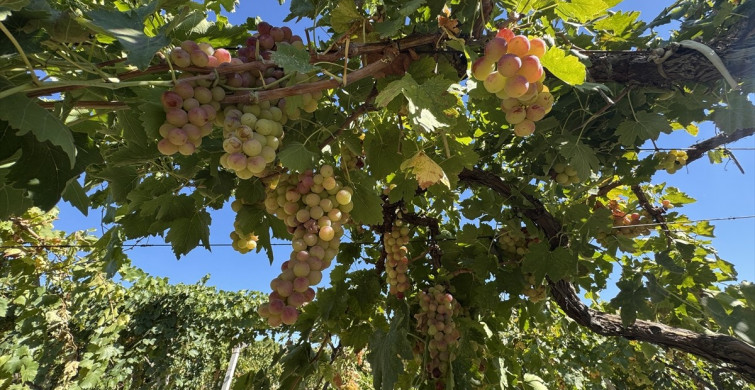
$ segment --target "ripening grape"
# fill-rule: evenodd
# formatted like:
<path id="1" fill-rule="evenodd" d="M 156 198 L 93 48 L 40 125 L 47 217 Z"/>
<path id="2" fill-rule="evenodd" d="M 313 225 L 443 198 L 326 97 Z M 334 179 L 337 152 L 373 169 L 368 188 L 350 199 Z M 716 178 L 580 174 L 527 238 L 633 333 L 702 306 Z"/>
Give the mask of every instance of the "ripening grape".
<path id="1" fill-rule="evenodd" d="M 555 164 L 552 169 L 551 175 L 558 184 L 565 185 L 574 184 L 579 182 L 580 178 L 578 177 L 576 169 L 570 165 L 560 162 Z"/>
<path id="2" fill-rule="evenodd" d="M 502 38 L 495 37 L 487 43 L 485 47 L 485 52 L 484 56 L 491 62 L 497 62 L 507 51 L 507 47 L 508 45 L 506 40 Z"/>
<path id="3" fill-rule="evenodd" d="M 670 174 L 673 174 L 686 164 L 687 158 L 687 154 L 685 151 L 677 150 L 672 150 L 667 153 L 663 152 L 656 153 L 659 158 L 660 156 L 659 168 L 664 169 Z"/>
<path id="4" fill-rule="evenodd" d="M 454 320 L 461 307 L 451 294 L 440 284 L 429 288 L 427 292 L 421 291 L 418 296 L 420 310 L 415 316 L 418 331 L 430 340 L 426 342 L 428 357 L 426 368 L 427 372 L 436 385 L 444 386 L 443 379 L 451 370 L 451 363 L 456 358 L 455 351 L 459 343 L 460 333 Z M 419 344 L 420 351 L 424 344 Z"/>
<path id="5" fill-rule="evenodd" d="M 526 56 L 530 49 L 530 42 L 528 38 L 522 35 L 517 35 L 510 39 L 508 43 L 508 53 L 510 53 L 522 57 Z"/>
<path id="6" fill-rule="evenodd" d="M 616 199 L 610 201 L 604 206 L 601 202 L 597 202 L 596 208 L 602 208 L 607 207 L 611 212 L 611 216 L 614 228 L 610 234 L 623 236 L 633 238 L 642 235 L 649 235 L 650 231 L 649 226 L 644 226 L 652 221 L 646 212 L 639 213 L 626 211 L 627 205 Z M 598 237 L 598 242 L 604 242 L 605 234 Z"/>
<path id="7" fill-rule="evenodd" d="M 543 68 L 538 57 L 532 55 L 528 55 L 521 58 L 521 66 L 517 73 L 518 74 L 524 76 L 529 83 L 535 83 L 542 77 L 543 73 Z"/>
<path id="8" fill-rule="evenodd" d="M 495 63 L 488 58 L 483 56 L 474 61 L 472 68 L 472 74 L 475 79 L 480 80 L 484 80 L 490 74 L 495 71 Z"/>
<path id="9" fill-rule="evenodd" d="M 389 286 L 389 293 L 403 299 L 410 287 L 410 283 L 407 272 L 409 260 L 406 246 L 409 241 L 409 228 L 403 225 L 403 221 L 396 219 L 391 229 L 383 234 L 383 243 L 386 254 L 385 264 L 387 281 Z"/>
<path id="10" fill-rule="evenodd" d="M 500 59 L 497 65 L 497 69 L 500 74 L 505 77 L 511 77 L 515 76 L 522 66 L 522 62 L 521 58 L 513 54 L 504 54 Z"/>
<path id="11" fill-rule="evenodd" d="M 271 282 L 270 306 L 274 300 L 282 303 L 280 323 L 293 324 L 298 316 L 298 308 L 314 299 L 315 293 L 311 287 L 319 283 L 322 278 L 322 271 L 330 266 L 338 251 L 340 240 L 344 233 L 342 225 L 348 221 L 348 212 L 351 206 L 351 189 L 344 186 L 334 175 L 333 166 L 323 165 L 318 172 L 310 170 L 300 174 L 281 174 L 277 187 L 268 189 L 264 203 L 267 212 L 283 221 L 292 235 L 292 252 L 289 260 L 281 265 L 281 274 Z M 272 318 L 277 314 L 271 311 L 260 314 Z M 329 183 L 326 190 L 322 183 Z"/>

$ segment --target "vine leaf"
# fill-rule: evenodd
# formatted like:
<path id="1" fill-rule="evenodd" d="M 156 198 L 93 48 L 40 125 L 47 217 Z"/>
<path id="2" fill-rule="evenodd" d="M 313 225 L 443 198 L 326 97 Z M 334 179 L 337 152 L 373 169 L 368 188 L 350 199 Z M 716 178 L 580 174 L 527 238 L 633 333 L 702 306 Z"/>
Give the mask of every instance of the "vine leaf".
<path id="1" fill-rule="evenodd" d="M 569 2 L 559 1 L 555 11 L 563 20 L 574 19 L 581 23 L 585 23 L 606 11 L 609 7 L 604 0 L 573 0 Z"/>
<path id="2" fill-rule="evenodd" d="M 13 215 L 20 215 L 24 213 L 24 211 L 33 206 L 32 202 L 29 198 L 25 197 L 25 190 L 14 188 L 8 183 L 7 176 L 9 172 L 6 170 L 0 170 L 0 219 L 4 220 Z"/>
<path id="3" fill-rule="evenodd" d="M 31 0 L 0 0 L 0 8 L 5 8 L 9 9 L 13 11 L 18 11 L 20 10 L 31 2 Z"/>
<path id="4" fill-rule="evenodd" d="M 338 33 L 343 33 L 350 29 L 353 24 L 354 23 L 363 19 L 362 14 L 357 9 L 354 0 L 340 0 L 338 4 L 331 13 L 330 19 L 333 30 Z"/>
<path id="5" fill-rule="evenodd" d="M 410 170 L 415 176 L 418 182 L 418 184 L 423 190 L 439 182 L 440 182 L 450 188 L 450 184 L 449 180 L 441 166 L 436 163 L 422 151 L 420 150 L 412 157 L 404 161 L 399 168 L 402 170 Z"/>
<path id="6" fill-rule="evenodd" d="M 407 107 L 413 121 L 427 131 L 432 131 L 440 127 L 449 127 L 448 117 L 444 112 L 444 106 L 448 106 L 445 101 L 441 100 L 444 96 L 451 97 L 447 92 L 452 82 L 440 76 L 429 79 L 422 84 L 418 83 L 409 73 L 402 78 L 389 83 L 378 95 L 375 100 L 377 107 L 385 107 L 401 93 L 405 96 L 408 103 Z M 448 100 L 455 103 L 456 98 Z"/>
<path id="7" fill-rule="evenodd" d="M 203 210 L 199 210 L 190 217 L 178 219 L 171 223 L 171 227 L 166 236 L 166 241 L 171 243 L 173 251 L 177 258 L 187 253 L 194 248 L 201 242 L 204 248 L 211 250 L 209 243 L 209 227 L 211 220 L 210 214 Z"/>
<path id="8" fill-rule="evenodd" d="M 638 138 L 643 141 L 649 139 L 656 140 L 662 131 L 667 133 L 673 130 L 671 126 L 661 113 L 651 113 L 644 111 L 640 111 L 636 113 L 636 121 L 630 120 L 625 121 L 619 124 L 615 134 L 619 136 L 619 142 L 625 145 L 634 145 Z"/>
<path id="9" fill-rule="evenodd" d="M 713 120 L 719 129 L 726 134 L 730 134 L 739 129 L 755 127 L 755 106 L 747 98 L 747 96 L 738 94 L 729 94 L 727 97 L 728 105 L 718 107 L 713 114 Z"/>
<path id="10" fill-rule="evenodd" d="M 547 69 L 555 76 L 564 82 L 570 85 L 577 85 L 583 83 L 586 77 L 586 67 L 576 56 L 568 55 L 567 52 L 557 47 L 550 47 L 541 60 L 542 65 Z"/>
<path id="11" fill-rule="evenodd" d="M 303 172 L 308 169 L 309 169 L 315 165 L 315 159 L 317 158 L 317 154 L 307 149 L 305 145 L 299 142 L 292 142 L 282 149 L 278 154 L 280 160 L 282 165 L 294 171 Z"/>
<path id="12" fill-rule="evenodd" d="M 380 206 L 382 201 L 379 196 L 374 193 L 376 192 L 361 185 L 354 185 L 353 203 L 356 207 L 351 212 L 351 218 L 357 223 L 368 225 L 375 225 L 383 222 L 382 207 Z"/>
<path id="13" fill-rule="evenodd" d="M 152 36 L 147 36 L 144 32 L 144 21 L 147 16 L 155 12 L 158 6 L 159 2 L 153 2 L 148 5 L 143 6 L 128 12 L 118 11 L 110 11 L 102 9 L 90 11 L 86 14 L 91 20 L 91 28 L 101 33 L 112 37 L 118 40 L 128 54 L 128 61 L 142 70 L 148 67 L 155 53 L 170 44 L 169 38 L 162 33 Z"/>
<path id="14" fill-rule="evenodd" d="M 577 262 L 577 257 L 573 255 L 570 251 L 560 246 L 551 252 L 546 242 L 540 242 L 530 246 L 527 254 L 522 261 L 522 271 L 532 273 L 538 283 L 547 275 L 554 280 L 559 280 L 570 275 L 576 270 Z"/>
<path id="15" fill-rule="evenodd" d="M 397 381 L 399 376 L 404 370 L 403 364 L 401 359 L 410 359 L 412 356 L 412 350 L 411 345 L 407 339 L 408 329 L 408 309 L 396 310 L 387 333 L 381 329 L 376 329 L 369 341 L 369 353 L 367 357 L 373 370 L 373 385 L 376 390 L 387 389 L 392 389 Z"/>
<path id="16" fill-rule="evenodd" d="M 83 188 L 76 178 L 69 180 L 62 194 L 62 198 L 80 211 L 81 211 L 84 216 L 88 215 L 88 210 L 90 203 L 90 201 Z"/>
<path id="17" fill-rule="evenodd" d="M 17 135 L 21 136 L 31 132 L 39 142 L 48 141 L 52 144 L 60 147 L 67 155 L 70 167 L 74 166 L 76 154 L 76 150 L 73 137 L 70 130 L 64 125 L 60 119 L 47 110 L 36 104 L 35 100 L 27 97 L 22 94 L 14 94 L 0 100 L 0 119 L 7 121 L 12 127 L 18 130 Z M 6 87 L 9 85 L 0 79 L 0 87 Z"/>
<path id="18" fill-rule="evenodd" d="M 576 169 L 579 177 L 582 178 L 586 178 L 590 177 L 591 171 L 598 171 L 600 167 L 600 163 L 592 148 L 591 148 L 579 141 L 577 142 L 564 144 L 560 150 L 560 154 L 569 160 L 569 164 Z"/>
<path id="19" fill-rule="evenodd" d="M 272 52 L 272 61 L 284 69 L 285 74 L 290 74 L 296 72 L 302 73 L 303 74 L 319 70 L 320 68 L 311 64 L 310 63 L 310 56 L 306 49 L 299 49 L 289 44 L 282 44 L 278 43 L 276 51 Z"/>
<path id="20" fill-rule="evenodd" d="M 530 373 L 525 373 L 523 377 L 524 383 L 524 388 L 528 390 L 546 390 L 549 388 L 545 384 L 544 380 L 538 376 Z"/>

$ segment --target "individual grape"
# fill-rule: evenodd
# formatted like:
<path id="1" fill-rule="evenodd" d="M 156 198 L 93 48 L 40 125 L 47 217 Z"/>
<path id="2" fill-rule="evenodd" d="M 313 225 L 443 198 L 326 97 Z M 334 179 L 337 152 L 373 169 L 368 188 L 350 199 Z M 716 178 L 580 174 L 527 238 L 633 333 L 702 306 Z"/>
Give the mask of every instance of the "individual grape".
<path id="1" fill-rule="evenodd" d="M 498 37 L 495 37 L 487 43 L 485 47 L 485 57 L 489 59 L 492 62 L 496 62 L 507 52 L 507 48 L 508 44 L 506 40 Z"/>
<path id="2" fill-rule="evenodd" d="M 523 121 L 519 123 L 514 126 L 514 132 L 516 136 L 523 137 L 528 136 L 533 134 L 536 126 L 534 122 L 528 119 L 524 119 Z"/>
<path id="3" fill-rule="evenodd" d="M 502 28 L 496 33 L 496 37 L 502 38 L 506 40 L 507 42 L 511 41 L 511 39 L 515 37 L 515 35 L 510 29 L 506 28 Z"/>
<path id="4" fill-rule="evenodd" d="M 526 55 L 533 55 L 539 58 L 543 57 L 547 49 L 546 43 L 543 39 L 539 38 L 533 38 L 529 40 L 530 48 Z"/>
<path id="5" fill-rule="evenodd" d="M 504 88 L 509 97 L 517 98 L 523 95 L 528 91 L 529 87 L 529 83 L 526 78 L 520 75 L 516 75 L 509 78 L 504 78 Z M 502 77 L 499 73 L 498 76 Z"/>
<path id="6" fill-rule="evenodd" d="M 188 114 L 183 109 L 175 108 L 171 108 L 166 111 L 166 118 L 167 122 L 178 127 L 185 125 L 188 121 Z"/>
<path id="7" fill-rule="evenodd" d="M 177 93 L 173 91 L 165 91 L 161 96 L 161 102 L 165 110 L 171 109 L 178 108 L 180 109 L 183 105 L 183 98 Z"/>
<path id="8" fill-rule="evenodd" d="M 189 52 L 179 47 L 173 49 L 170 54 L 170 58 L 172 62 L 176 67 L 183 68 L 191 66 L 191 58 Z"/>
<path id="9" fill-rule="evenodd" d="M 536 104 L 534 104 L 527 107 L 526 112 L 526 118 L 534 122 L 540 121 L 546 115 L 545 108 Z"/>
<path id="10" fill-rule="evenodd" d="M 513 125 L 519 124 L 527 118 L 527 111 L 524 106 L 517 106 L 513 108 L 505 111 L 506 115 L 505 117 L 506 121 Z"/>
<path id="11" fill-rule="evenodd" d="M 158 142 L 157 147 L 160 153 L 164 155 L 172 155 L 178 152 L 178 146 L 169 141 L 168 139 L 164 138 Z"/>
<path id="12" fill-rule="evenodd" d="M 522 66 L 522 62 L 521 58 L 513 54 L 504 54 L 498 62 L 497 69 L 500 74 L 505 77 L 511 77 L 515 76 Z"/>
<path id="13" fill-rule="evenodd" d="M 199 67 L 207 67 L 209 60 L 208 55 L 200 49 L 196 49 L 190 52 L 190 57 L 192 65 Z"/>
<path id="14" fill-rule="evenodd" d="M 474 61 L 472 67 L 472 74 L 474 78 L 481 81 L 485 80 L 488 75 L 495 71 L 495 62 L 491 61 L 487 57 L 483 56 Z"/>
<path id="15" fill-rule="evenodd" d="M 538 57 L 532 55 L 528 55 L 521 58 L 521 68 L 516 73 L 525 77 L 529 83 L 535 83 L 542 77 L 543 73 L 543 68 Z"/>
<path id="16" fill-rule="evenodd" d="M 504 89 L 508 80 L 507 78 L 503 77 L 500 73 L 496 72 L 492 72 L 484 79 L 483 84 L 485 89 L 490 93 L 496 93 Z"/>
<path id="17" fill-rule="evenodd" d="M 508 52 L 517 56 L 522 57 L 526 56 L 530 49 L 530 43 L 529 39 L 525 36 L 521 35 L 517 35 L 512 38 L 508 41 Z"/>

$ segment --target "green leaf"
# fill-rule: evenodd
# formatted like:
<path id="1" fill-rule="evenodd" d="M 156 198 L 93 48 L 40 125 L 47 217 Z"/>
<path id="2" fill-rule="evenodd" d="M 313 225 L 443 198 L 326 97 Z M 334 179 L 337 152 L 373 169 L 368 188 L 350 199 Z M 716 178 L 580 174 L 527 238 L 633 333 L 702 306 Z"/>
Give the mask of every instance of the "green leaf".
<path id="1" fill-rule="evenodd" d="M 568 2 L 564 1 L 557 2 L 556 13 L 564 20 L 570 19 L 579 21 L 581 23 L 585 23 L 605 12 L 610 7 L 602 0 L 572 0 Z"/>
<path id="2" fill-rule="evenodd" d="M 625 121 L 619 124 L 615 132 L 619 137 L 619 142 L 626 146 L 634 145 L 637 140 L 644 141 L 650 139 L 656 140 L 661 132 L 669 133 L 672 129 L 666 118 L 660 113 L 651 113 L 644 111 L 640 111 L 636 113 L 636 121 L 630 120 Z"/>
<path id="3" fill-rule="evenodd" d="M 31 0 L 0 0 L 0 7 L 6 8 L 11 10 L 14 11 L 18 11 L 30 3 Z"/>
<path id="4" fill-rule="evenodd" d="M 366 162 L 375 178 L 383 178 L 390 174 L 398 171 L 403 158 L 399 153 L 397 147 L 400 141 L 398 128 L 389 123 L 375 125 L 374 130 L 365 134 L 364 145 L 364 149 L 366 157 Z"/>
<path id="5" fill-rule="evenodd" d="M 53 145 L 49 142 L 38 142 L 30 133 L 20 137 L 13 135 L 10 127 L 0 131 L 0 145 L 22 150 L 20 158 L 10 166 L 5 183 L 10 184 L 13 188 L 25 191 L 21 193 L 5 190 L 8 196 L 23 194 L 24 198 L 30 199 L 34 205 L 46 210 L 51 209 L 59 200 L 69 180 L 79 175 L 79 168 L 73 169 L 69 166 L 69 156 L 58 147 Z M 17 199 L 9 201 L 18 204 L 12 209 L 18 209 L 21 203 L 26 204 L 24 199 Z"/>
<path id="6" fill-rule="evenodd" d="M 282 165 L 294 171 L 301 172 L 311 169 L 315 166 L 315 162 L 318 156 L 317 153 L 311 151 L 303 144 L 299 142 L 293 142 L 288 144 L 278 153 L 278 157 Z"/>
<path id="7" fill-rule="evenodd" d="M 363 18 L 362 14 L 357 10 L 354 0 L 340 0 L 337 6 L 333 10 L 330 15 L 331 25 L 333 29 L 336 33 L 343 33 L 350 29 L 354 22 L 361 21 Z"/>
<path id="8" fill-rule="evenodd" d="M 525 373 L 523 377 L 523 382 L 525 390 L 548 390 L 548 388 L 545 384 L 544 380 L 538 376 L 530 373 Z"/>
<path id="9" fill-rule="evenodd" d="M 118 40 L 128 54 L 128 62 L 142 70 L 147 69 L 156 52 L 170 44 L 169 38 L 162 33 L 149 37 L 144 32 L 144 19 L 157 10 L 158 2 L 153 2 L 148 5 L 126 12 L 115 10 L 99 9 L 88 12 L 87 16 L 92 19 L 92 28 L 102 33 Z"/>
<path id="10" fill-rule="evenodd" d="M 550 47 L 541 60 L 542 65 L 547 69 L 555 76 L 564 82 L 570 85 L 577 85 L 583 83 L 586 77 L 586 68 L 584 64 L 580 62 L 576 56 L 567 54 L 567 52 L 557 47 Z"/>
<path id="11" fill-rule="evenodd" d="M 277 46 L 277 50 L 272 53 L 272 61 L 278 66 L 284 69 L 285 74 L 290 74 L 296 72 L 302 73 L 303 74 L 311 72 L 318 71 L 320 68 L 310 64 L 310 56 L 307 50 L 303 48 L 299 49 L 289 44 L 279 44 Z"/>
<path id="12" fill-rule="evenodd" d="M 139 120 L 146 135 L 148 138 L 156 140 L 160 138 L 159 133 L 159 128 L 166 120 L 165 112 L 162 106 L 149 101 L 148 101 L 138 106 L 138 113 L 140 111 Z"/>
<path id="13" fill-rule="evenodd" d="M 72 168 L 75 162 L 76 150 L 73 137 L 70 130 L 52 113 L 38 105 L 34 99 L 29 98 L 22 94 L 14 94 L 0 100 L 0 119 L 7 121 L 12 127 L 18 130 L 17 135 L 21 136 L 30 132 L 41 142 L 47 141 L 61 148 L 68 158 L 68 165 Z M 9 86 L 0 80 L 0 88 Z"/>
<path id="14" fill-rule="evenodd" d="M 90 201 L 87 195 L 77 178 L 69 180 L 63 193 L 62 194 L 62 198 L 80 211 L 84 216 L 88 215 L 88 210 L 90 203 Z"/>
<path id="15" fill-rule="evenodd" d="M 370 338 L 369 345 L 369 352 L 367 357 L 373 371 L 373 385 L 376 390 L 386 389 L 393 389 L 394 385 L 398 381 L 398 376 L 404 372 L 404 367 L 401 359 L 410 359 L 412 356 L 412 349 L 407 337 L 409 325 L 408 314 L 408 310 L 396 310 L 390 325 L 390 329 L 386 332 L 381 329 L 377 329 Z"/>
<path id="16" fill-rule="evenodd" d="M 292 0 L 289 8 L 290 12 L 284 21 L 287 22 L 297 17 L 297 22 L 303 18 L 309 18 L 314 19 L 314 15 L 316 10 L 314 4 L 309 0 Z"/>
<path id="17" fill-rule="evenodd" d="M 587 76 L 587 70 L 582 62 L 575 56 L 568 54 L 563 50 L 557 47 L 550 47 L 543 57 L 540 61 L 546 69 L 547 69 L 562 81 L 570 85 L 582 84 Z"/>
<path id="18" fill-rule="evenodd" d="M 403 78 L 389 83 L 376 97 L 376 104 L 380 107 L 385 107 L 400 94 L 404 95 L 408 102 L 408 109 L 413 121 L 429 132 L 441 127 L 448 126 L 449 120 L 443 110 L 455 103 L 456 99 L 447 92 L 452 82 L 440 76 L 429 79 L 422 84 L 418 84 L 408 72 Z"/>
<path id="19" fill-rule="evenodd" d="M 6 220 L 11 216 L 20 216 L 29 208 L 33 207 L 33 202 L 26 196 L 24 190 L 12 187 L 7 180 L 8 170 L 0 169 L 0 220 Z"/>
<path id="20" fill-rule="evenodd" d="M 351 213 L 351 218 L 357 223 L 367 225 L 375 225 L 383 223 L 382 206 L 381 208 L 382 201 L 380 197 L 372 190 L 364 186 L 356 185 L 354 189 L 354 193 L 352 197 L 352 201 L 355 206 Z"/>
<path id="21" fill-rule="evenodd" d="M 530 246 L 528 252 L 525 256 L 522 262 L 522 271 L 534 274 L 536 282 L 541 282 L 546 274 L 553 280 L 559 280 L 576 273 L 577 267 L 577 257 L 568 250 L 562 247 L 559 247 L 553 250 L 549 250 L 549 245 L 545 242 L 540 242 Z"/>
<path id="22" fill-rule="evenodd" d="M 209 243 L 209 227 L 211 220 L 210 214 L 203 210 L 199 210 L 194 215 L 189 218 L 184 218 L 173 221 L 170 229 L 166 237 L 166 241 L 172 244 L 173 251 L 177 258 L 187 253 L 197 246 L 201 242 L 205 249 L 211 250 Z"/>
<path id="23" fill-rule="evenodd" d="M 580 141 L 572 143 L 563 144 L 560 150 L 560 154 L 569 160 L 569 165 L 576 169 L 579 177 L 583 180 L 590 177 L 592 171 L 599 171 L 600 167 L 600 163 L 593 149 L 584 144 Z"/>
<path id="24" fill-rule="evenodd" d="M 742 129 L 755 127 L 755 107 L 750 100 L 748 100 L 746 95 L 740 94 L 727 94 L 727 106 L 720 106 L 716 108 L 712 116 L 715 123 L 722 132 L 726 134 L 730 134 L 739 129 Z"/>

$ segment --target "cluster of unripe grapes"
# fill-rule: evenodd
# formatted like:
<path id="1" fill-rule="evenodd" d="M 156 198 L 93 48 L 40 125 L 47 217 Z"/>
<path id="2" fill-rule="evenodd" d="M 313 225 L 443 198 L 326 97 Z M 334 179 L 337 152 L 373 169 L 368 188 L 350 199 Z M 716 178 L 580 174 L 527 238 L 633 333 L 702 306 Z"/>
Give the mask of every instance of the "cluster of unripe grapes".
<path id="1" fill-rule="evenodd" d="M 249 105 L 242 105 L 241 110 L 232 106 L 226 107 L 223 114 L 223 148 L 225 153 L 220 157 L 220 165 L 232 171 L 241 179 L 248 179 L 254 176 L 262 177 L 268 174 L 267 170 L 276 159 L 279 146 L 283 135 L 283 125 L 287 119 L 279 107 L 273 106 L 267 101 L 259 104 Z"/>
<path id="2" fill-rule="evenodd" d="M 551 175 L 558 184 L 565 185 L 580 183 L 580 179 L 577 174 L 577 170 L 570 165 L 563 163 L 556 163 L 552 169 Z"/>
<path id="3" fill-rule="evenodd" d="M 624 236 L 629 238 L 633 238 L 642 235 L 650 235 L 650 230 L 649 226 L 643 226 L 652 222 L 646 212 L 641 213 L 626 213 L 626 205 L 616 200 L 611 200 L 605 206 L 598 202 L 596 208 L 606 207 L 612 212 L 613 234 Z M 607 234 L 600 232 L 597 237 L 598 241 L 604 240 Z"/>
<path id="4" fill-rule="evenodd" d="M 554 103 L 553 96 L 543 84 L 545 73 L 540 60 L 546 51 L 546 44 L 541 38 L 530 39 L 522 35 L 516 35 L 510 30 L 505 28 L 498 31 L 495 37 L 487 43 L 484 55 L 475 61 L 472 66 L 472 74 L 477 79 L 483 81 L 483 86 L 489 93 L 493 93 L 502 100 L 501 107 L 506 116 L 506 120 L 514 127 L 514 133 L 521 137 L 533 134 L 536 126 L 535 122 L 539 121 L 551 110 Z"/>
<path id="5" fill-rule="evenodd" d="M 545 285 L 536 282 L 533 274 L 530 273 L 525 275 L 525 279 L 526 283 L 522 292 L 526 296 L 527 296 L 532 303 L 537 303 L 543 300 L 547 297 L 547 290 Z"/>
<path id="6" fill-rule="evenodd" d="M 220 103 L 225 96 L 225 91 L 219 86 L 212 87 L 209 80 L 180 80 L 172 90 L 164 92 L 161 97 L 161 102 L 166 114 L 166 121 L 159 129 L 159 134 L 163 137 L 158 143 L 158 150 L 165 155 L 172 155 L 178 152 L 183 155 L 192 155 L 202 142 L 202 138 L 209 135 L 212 131 L 214 121 L 220 108 Z"/>
<path id="7" fill-rule="evenodd" d="M 686 151 L 678 150 L 672 150 L 667 153 L 665 152 L 659 152 L 658 157 L 660 158 L 659 167 L 666 170 L 670 174 L 674 173 L 683 167 L 686 163 L 688 157 Z"/>
<path id="8" fill-rule="evenodd" d="M 170 54 L 170 59 L 173 65 L 179 68 L 186 68 L 191 66 L 203 68 L 207 67 L 214 68 L 219 66 L 224 63 L 230 63 L 232 60 L 231 53 L 227 50 L 222 48 L 214 49 L 209 43 L 197 43 L 191 40 L 183 41 L 180 46 L 173 49 Z"/>
<path id="9" fill-rule="evenodd" d="M 526 228 L 519 228 L 507 227 L 502 230 L 498 236 L 498 245 L 502 250 L 512 257 L 513 260 L 518 260 L 528 252 L 529 245 L 539 241 L 539 238 L 530 236 L 527 232 Z"/>
<path id="10" fill-rule="evenodd" d="M 445 389 L 445 385 L 442 378 L 451 370 L 451 363 L 455 357 L 454 349 L 458 346 L 460 333 L 453 318 L 460 308 L 458 303 L 443 285 L 437 285 L 419 293 L 419 300 L 420 310 L 415 316 L 417 323 L 417 328 L 420 333 L 426 335 L 429 340 L 426 344 L 428 355 L 426 367 L 428 373 L 435 382 L 435 388 Z"/>
<path id="11" fill-rule="evenodd" d="M 237 220 L 234 224 L 234 230 L 229 234 L 232 241 L 232 248 L 242 254 L 248 253 L 250 251 L 256 249 L 258 238 L 253 232 L 245 232 L 240 227 Z M 231 203 L 231 207 L 234 212 L 238 213 L 245 204 L 238 198 Z"/>
<path id="12" fill-rule="evenodd" d="M 410 281 L 407 273 L 409 264 L 408 251 L 406 246 L 409 241 L 409 236 L 410 230 L 400 219 L 396 219 L 390 231 L 385 232 L 383 236 L 383 242 L 386 253 L 386 270 L 387 280 L 389 287 L 389 293 L 396 296 L 400 299 L 404 299 L 405 293 L 410 289 Z"/>
<path id="13" fill-rule="evenodd" d="M 353 207 L 351 199 L 353 190 L 349 187 L 345 187 L 335 178 L 333 166 L 323 164 L 318 173 L 310 170 L 300 174 L 281 174 L 277 187 L 268 191 L 264 202 L 267 212 L 282 220 L 293 235 L 292 244 L 293 250 L 289 260 L 281 265 L 281 274 L 269 284 L 273 291 L 269 297 L 269 302 L 260 306 L 258 312 L 273 327 L 283 324 L 289 325 L 295 323 L 299 315 L 298 308 L 314 299 L 315 291 L 310 287 L 319 283 L 322 278 L 322 270 L 328 268 L 337 254 L 341 238 L 344 232 L 342 225 L 346 222 Z"/>

